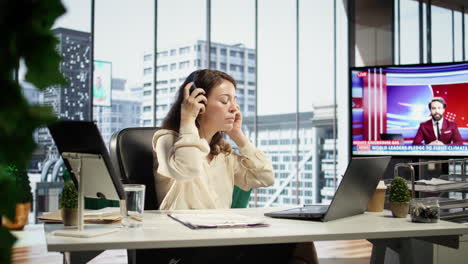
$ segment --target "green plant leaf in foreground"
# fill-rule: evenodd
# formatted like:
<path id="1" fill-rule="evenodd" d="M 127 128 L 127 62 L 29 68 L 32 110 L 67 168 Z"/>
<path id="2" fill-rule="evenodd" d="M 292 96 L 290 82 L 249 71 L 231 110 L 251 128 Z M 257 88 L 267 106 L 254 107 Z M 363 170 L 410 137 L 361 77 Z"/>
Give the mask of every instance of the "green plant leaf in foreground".
<path id="1" fill-rule="evenodd" d="M 1 264 L 5 263 L 9 263 L 12 254 L 11 249 L 16 241 L 16 237 L 11 234 L 7 229 L 2 226 L 0 226 L 0 238 L 2 239 L 0 245 L 0 262 Z"/>
<path id="2" fill-rule="evenodd" d="M 16 204 L 15 197 L 16 199 L 16 187 L 15 180 L 8 172 L 7 167 L 0 164 L 0 199 L 1 203 L 0 208 L 0 215 L 9 218 L 10 220 L 14 220 Z M 4 238 L 1 235 L 0 238 Z"/>
<path id="3" fill-rule="evenodd" d="M 40 126 L 48 124 L 55 119 L 51 109 L 46 107 L 30 106 L 22 94 L 22 90 L 16 78 L 21 59 L 27 67 L 25 79 L 40 90 L 56 85 L 65 85 L 65 79 L 59 70 L 61 58 L 56 49 L 57 41 L 51 29 L 56 19 L 66 11 L 60 0 L 42 0 L 38 1 L 24 0 L 8 0 L 0 2 L 0 31 L 3 35 L 0 39 L 0 90 L 2 94 L 0 100 L 0 214 L 10 219 L 14 218 L 16 203 L 15 198 L 16 186 L 14 178 L 7 172 L 6 167 L 11 164 L 15 164 L 20 171 L 26 169 L 32 153 L 36 145 L 33 139 L 33 131 Z M 12 247 L 16 239 L 8 230 L 0 225 L 0 264 L 11 263 Z"/>

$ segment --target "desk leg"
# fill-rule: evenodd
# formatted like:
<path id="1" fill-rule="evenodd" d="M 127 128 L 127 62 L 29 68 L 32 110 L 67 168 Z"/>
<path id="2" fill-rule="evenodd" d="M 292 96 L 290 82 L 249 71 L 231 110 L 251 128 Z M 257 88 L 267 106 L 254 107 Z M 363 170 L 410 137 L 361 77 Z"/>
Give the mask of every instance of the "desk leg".
<path id="1" fill-rule="evenodd" d="M 104 251 L 85 251 L 81 252 L 63 252 L 63 263 L 66 264 L 84 264 L 91 260 L 103 252 Z"/>
<path id="2" fill-rule="evenodd" d="M 128 264 L 136 264 L 136 250 L 127 250 L 127 258 Z"/>
<path id="3" fill-rule="evenodd" d="M 378 263 L 393 264 L 427 263 L 433 263 L 433 247 L 432 243 L 416 239 L 406 238 L 400 239 L 376 239 L 368 240 L 373 244 L 373 248 L 371 258 L 371 263 L 374 264 Z"/>
<path id="4" fill-rule="evenodd" d="M 369 240 L 373 245 L 370 262 L 370 264 L 377 264 L 384 263 L 386 250 L 386 245 L 383 243 L 379 243 L 382 241 L 370 240 Z"/>

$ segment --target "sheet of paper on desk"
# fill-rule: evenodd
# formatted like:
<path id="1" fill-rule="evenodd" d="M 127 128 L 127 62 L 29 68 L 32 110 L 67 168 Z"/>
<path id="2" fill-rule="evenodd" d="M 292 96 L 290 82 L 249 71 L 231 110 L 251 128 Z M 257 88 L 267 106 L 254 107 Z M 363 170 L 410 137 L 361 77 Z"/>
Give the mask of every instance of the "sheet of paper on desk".
<path id="1" fill-rule="evenodd" d="M 244 227 L 259 227 L 268 226 L 264 219 L 250 217 L 238 214 L 228 213 L 223 214 L 215 213 L 198 214 L 178 213 L 168 214 L 168 216 L 177 221 L 193 229 L 206 228 L 221 228 Z"/>
<path id="2" fill-rule="evenodd" d="M 109 223 L 113 223 L 121 220 L 120 209 L 117 207 L 108 207 L 98 210 L 84 210 L 84 219 L 85 223 L 100 223 L 104 224 Z M 57 211 L 45 213 L 37 218 L 45 223 L 62 223 L 61 211 L 57 209 Z"/>
<path id="3" fill-rule="evenodd" d="M 455 183 L 457 182 L 449 181 L 445 180 L 436 178 L 432 178 L 429 180 L 421 180 L 415 181 L 416 184 L 420 184 L 435 185 L 448 184 Z"/>
<path id="4" fill-rule="evenodd" d="M 120 207 L 107 207 L 105 208 L 104 208 L 96 210 L 85 210 L 84 212 L 84 216 L 99 216 L 101 217 L 113 215 L 120 215 Z"/>

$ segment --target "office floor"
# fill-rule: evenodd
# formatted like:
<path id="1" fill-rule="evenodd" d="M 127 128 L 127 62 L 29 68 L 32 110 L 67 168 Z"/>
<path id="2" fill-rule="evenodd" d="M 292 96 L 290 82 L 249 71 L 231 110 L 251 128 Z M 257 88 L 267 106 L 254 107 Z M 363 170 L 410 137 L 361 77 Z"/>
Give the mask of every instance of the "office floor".
<path id="1" fill-rule="evenodd" d="M 320 264 L 360 264 L 369 263 L 372 247 L 371 243 L 365 240 L 349 240 L 347 241 L 323 241 L 315 243 L 317 250 Z M 31 225 L 25 227 L 25 232 L 21 234 L 20 241 L 13 250 L 12 258 L 14 263 L 21 264 L 38 263 L 63 264 L 62 254 L 53 252 L 47 252 L 44 236 L 40 225 Z M 127 263 L 127 255 L 126 250 L 107 250 L 88 263 L 90 264 L 123 264 Z M 42 242 L 37 242 L 42 240 Z"/>

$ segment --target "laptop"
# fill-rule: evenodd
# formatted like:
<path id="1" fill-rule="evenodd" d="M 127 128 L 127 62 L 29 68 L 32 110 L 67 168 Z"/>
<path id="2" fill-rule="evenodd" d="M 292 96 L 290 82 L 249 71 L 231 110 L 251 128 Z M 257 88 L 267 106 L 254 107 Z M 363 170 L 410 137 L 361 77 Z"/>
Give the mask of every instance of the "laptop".
<path id="1" fill-rule="evenodd" d="M 323 221 L 324 222 L 364 213 L 367 208 L 368 202 L 372 196 L 392 157 L 384 156 L 382 157 L 356 157 L 352 158 L 349 164 L 330 205 L 304 205 L 303 207 L 265 213 L 265 216 L 277 218 L 284 218 Z"/>

